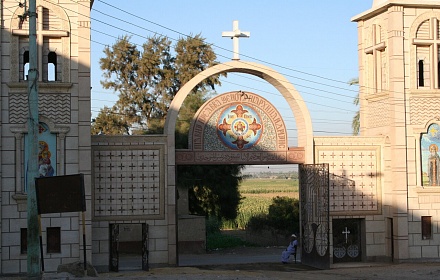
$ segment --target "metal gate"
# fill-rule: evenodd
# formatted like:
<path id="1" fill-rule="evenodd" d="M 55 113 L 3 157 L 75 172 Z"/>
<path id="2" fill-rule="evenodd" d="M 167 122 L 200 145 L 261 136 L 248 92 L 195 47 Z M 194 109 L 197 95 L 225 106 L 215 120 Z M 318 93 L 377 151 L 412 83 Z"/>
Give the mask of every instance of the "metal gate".
<path id="1" fill-rule="evenodd" d="M 306 265 L 322 269 L 330 268 L 329 219 L 329 168 L 328 164 L 301 164 L 299 167 L 299 174 L 301 213 L 301 262 Z"/>
<path id="2" fill-rule="evenodd" d="M 361 223 L 361 219 L 333 219 L 332 223 L 333 233 L 333 263 L 348 262 L 360 262 L 362 259 L 362 250 Z"/>
<path id="3" fill-rule="evenodd" d="M 144 223 L 142 225 L 142 270 L 147 271 L 149 270 L 149 252 L 148 248 L 149 232 L 148 224 Z"/>
<path id="4" fill-rule="evenodd" d="M 109 261 L 110 259 L 109 267 L 110 271 L 119 272 L 119 236 L 120 224 L 110 224 L 109 231 L 110 229 L 110 252 Z M 149 237 L 148 224 L 144 223 L 142 225 L 142 270 L 149 271 L 149 256 L 148 243 Z"/>
<path id="5" fill-rule="evenodd" d="M 119 243 L 119 224 L 110 224 L 110 228 L 109 226 L 110 232 L 110 260 L 109 267 L 110 271 L 113 271 L 118 272 L 119 270 L 119 247 L 118 249 Z"/>

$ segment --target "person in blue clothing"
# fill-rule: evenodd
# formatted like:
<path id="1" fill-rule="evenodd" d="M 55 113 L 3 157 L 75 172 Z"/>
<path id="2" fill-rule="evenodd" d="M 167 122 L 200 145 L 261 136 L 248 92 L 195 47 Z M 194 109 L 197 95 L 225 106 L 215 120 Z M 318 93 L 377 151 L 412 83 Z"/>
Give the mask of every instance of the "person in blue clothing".
<path id="1" fill-rule="evenodd" d="M 290 242 L 287 248 L 282 253 L 282 255 L 281 260 L 283 264 L 287 264 L 290 257 L 290 255 L 293 255 L 296 264 L 296 254 L 298 245 L 297 236 L 294 234 L 292 234 L 290 240 Z"/>

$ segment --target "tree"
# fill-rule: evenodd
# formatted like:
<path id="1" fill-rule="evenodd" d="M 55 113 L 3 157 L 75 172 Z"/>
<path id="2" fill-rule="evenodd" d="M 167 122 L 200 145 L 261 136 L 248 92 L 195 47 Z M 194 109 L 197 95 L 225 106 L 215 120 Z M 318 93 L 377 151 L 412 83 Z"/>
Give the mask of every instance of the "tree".
<path id="1" fill-rule="evenodd" d="M 156 133 L 161 132 L 170 103 L 180 88 L 198 73 L 216 64 L 216 56 L 211 46 L 199 35 L 179 39 L 174 47 L 174 53 L 169 38 L 157 36 L 148 38 L 146 43 L 142 44 L 142 51 L 138 50 L 138 46 L 130 41 L 130 37 L 125 36 L 117 40 L 113 46 L 104 48 L 105 56 L 100 59 L 100 66 L 103 71 L 104 80 L 100 83 L 107 89 L 112 89 L 119 94 L 119 98 L 113 108 L 115 112 L 124 116 L 125 125 L 131 129 L 140 129 L 147 133 Z M 203 91 L 209 88 L 213 90 L 215 85 L 220 85 L 219 76 L 214 76 L 206 79 L 194 88 L 193 92 Z"/>
<path id="2" fill-rule="evenodd" d="M 97 117 L 92 120 L 91 131 L 92 134 L 118 135 L 119 134 L 129 134 L 129 127 L 125 119 L 124 115 L 117 113 L 115 108 L 109 108 L 106 106 L 102 109 L 101 109 Z"/>
<path id="3" fill-rule="evenodd" d="M 284 197 L 278 197 L 272 198 L 272 204 L 269 206 L 268 213 L 264 213 L 253 217 L 249 220 L 248 227 L 250 229 L 257 232 L 265 229 L 274 231 L 281 234 L 285 234 L 285 235 L 299 232 L 299 200 L 294 198 Z"/>
<path id="4" fill-rule="evenodd" d="M 190 213 L 199 215 L 212 216 L 229 220 L 234 220 L 237 216 L 238 208 L 241 198 L 238 188 L 241 181 L 240 173 L 244 165 L 213 165 L 211 166 L 178 166 L 178 185 L 189 189 L 189 207 Z"/>
<path id="5" fill-rule="evenodd" d="M 113 46 L 104 48 L 104 57 L 99 61 L 105 79 L 101 82 L 105 89 L 112 89 L 119 94 L 119 99 L 111 109 L 105 107 L 94 121 L 92 133 L 119 134 L 135 133 L 139 130 L 149 133 L 161 133 L 170 103 L 182 86 L 200 72 L 217 64 L 215 54 L 210 45 L 205 43 L 201 35 L 179 39 L 174 48 L 166 37 L 155 37 L 149 38 L 139 51 L 137 46 L 129 41 L 129 37 L 125 36 L 117 40 Z M 238 188 L 242 166 L 177 166 L 177 183 L 179 188 L 183 187 L 190 190 L 191 196 L 190 210 L 194 213 L 231 219 L 235 218 L 240 200 Z M 219 76 L 215 75 L 206 79 L 195 87 L 190 95 L 186 98 L 182 107 L 179 112 L 179 116 L 176 126 L 176 148 L 187 148 L 189 126 L 194 114 L 206 100 L 209 94 L 220 83 Z"/>
<path id="6" fill-rule="evenodd" d="M 199 165 L 195 166 L 177 166 L 177 185 L 180 190 L 188 190 L 189 204 L 190 213 L 195 214 L 215 217 L 220 220 L 222 219 L 232 220 L 236 218 L 241 198 L 238 188 L 242 179 L 241 172 L 243 165 L 212 165 L 210 166 Z M 176 148 L 188 148 L 188 133 L 193 116 L 210 95 L 200 91 L 199 92 L 191 94 L 186 98 L 180 110 L 176 127 Z"/>
<path id="7" fill-rule="evenodd" d="M 360 131 L 360 111 L 358 108 L 358 110 L 353 118 L 352 123 L 352 129 L 353 135 L 358 135 Z M 358 85 L 359 83 L 359 79 L 357 78 L 355 78 L 349 81 L 349 85 Z M 357 106 L 359 106 L 359 92 L 358 92 L 353 101 L 353 104 Z"/>

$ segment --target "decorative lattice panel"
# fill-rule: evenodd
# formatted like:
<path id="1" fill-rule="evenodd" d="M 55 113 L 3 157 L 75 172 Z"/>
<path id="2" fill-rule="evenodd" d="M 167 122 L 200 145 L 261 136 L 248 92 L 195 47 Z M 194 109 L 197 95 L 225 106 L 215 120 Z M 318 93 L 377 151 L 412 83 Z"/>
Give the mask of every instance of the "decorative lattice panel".
<path id="1" fill-rule="evenodd" d="M 93 178 L 94 182 L 94 216 L 98 218 L 118 217 L 122 218 L 127 217 L 133 218 L 135 216 L 154 216 L 161 215 L 163 201 L 163 183 L 161 177 L 161 167 L 160 150 L 151 149 L 131 150 L 93 150 L 94 170 L 94 174 Z"/>
<path id="2" fill-rule="evenodd" d="M 380 209 L 379 205 L 381 196 L 380 171 L 380 150 L 375 148 L 369 149 L 358 149 L 354 148 L 353 150 L 339 150 L 335 149 L 318 151 L 319 158 L 319 162 L 323 163 L 325 162 L 329 163 L 330 181 L 330 211 L 334 214 L 340 213 L 347 214 L 350 212 L 378 212 Z"/>

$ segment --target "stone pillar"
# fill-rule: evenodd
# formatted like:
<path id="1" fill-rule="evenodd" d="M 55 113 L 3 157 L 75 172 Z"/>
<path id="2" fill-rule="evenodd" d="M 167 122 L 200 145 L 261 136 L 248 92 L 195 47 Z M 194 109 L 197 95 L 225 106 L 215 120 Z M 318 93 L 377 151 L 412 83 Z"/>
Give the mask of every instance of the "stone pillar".
<path id="1" fill-rule="evenodd" d="M 390 130 L 391 152 L 390 154 L 392 162 L 391 169 L 392 191 L 393 197 L 392 204 L 393 208 L 392 213 L 394 221 L 394 235 L 395 249 L 394 256 L 396 260 L 404 260 L 409 258 L 408 245 L 408 207 L 407 200 L 408 194 L 407 169 L 407 146 L 405 92 L 405 74 L 404 51 L 404 15 L 402 6 L 391 6 L 388 11 L 389 72 L 390 85 L 389 92 L 389 99 L 393 101 L 390 106 L 390 119 L 392 120 Z"/>

